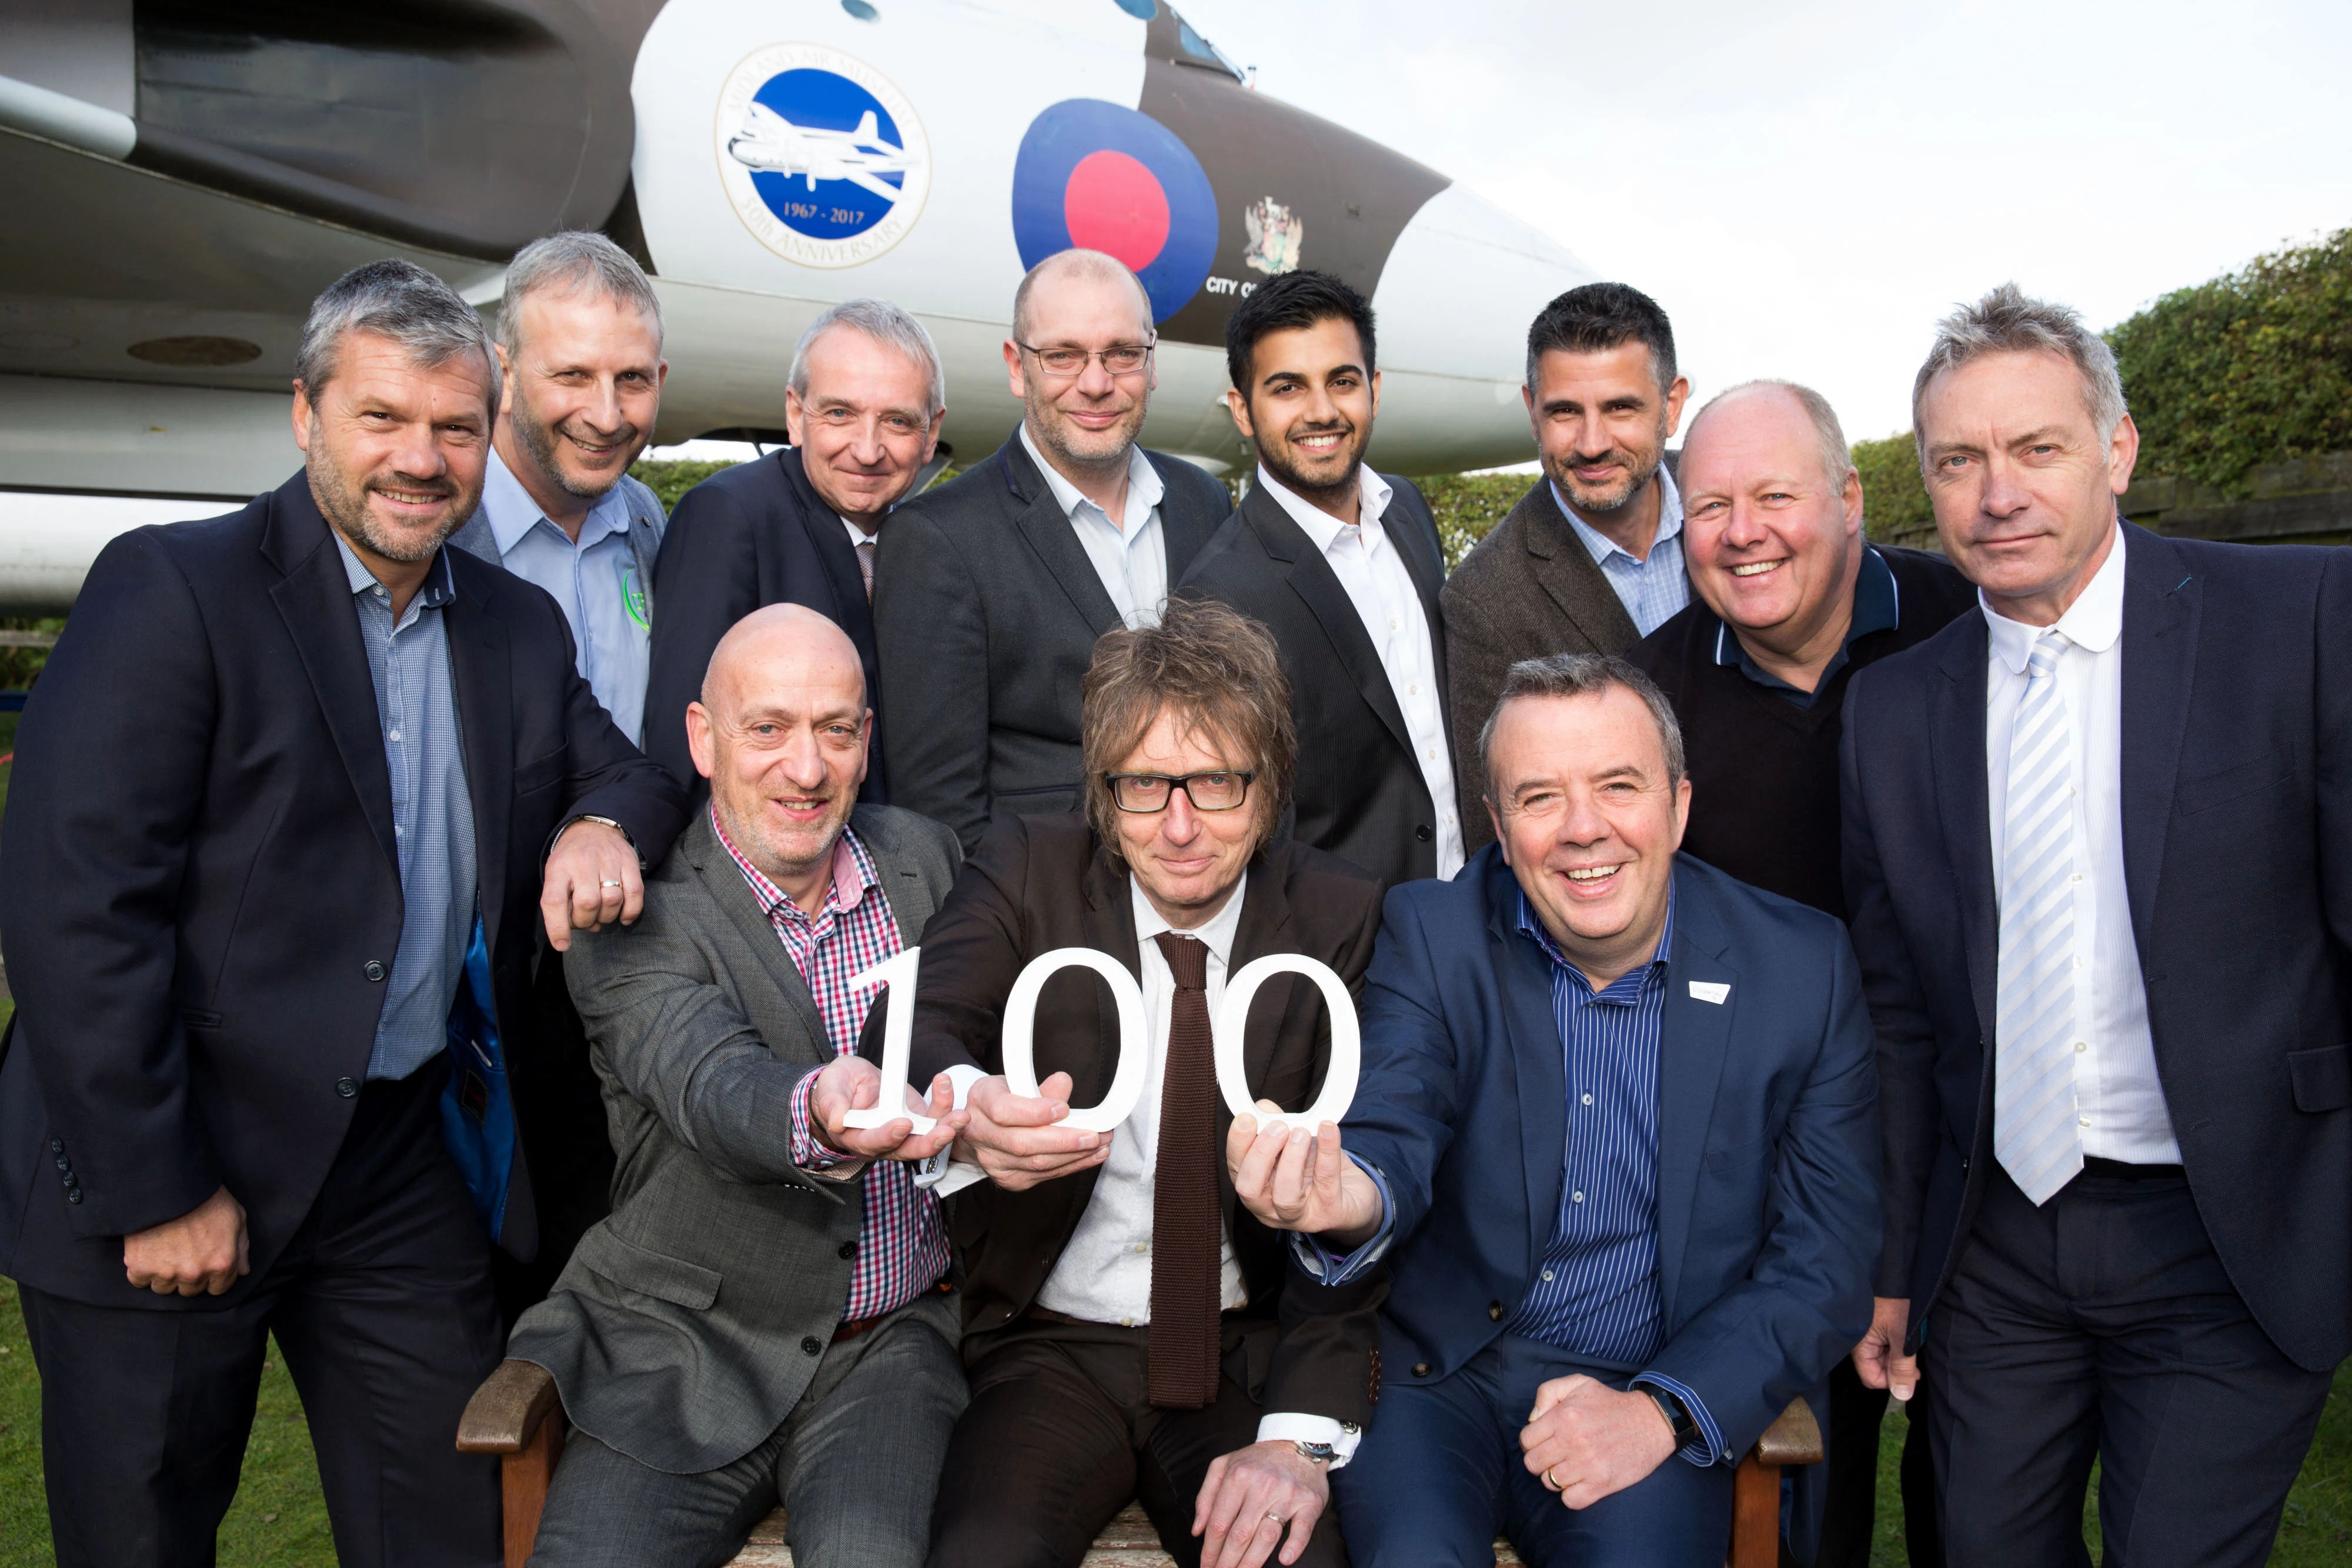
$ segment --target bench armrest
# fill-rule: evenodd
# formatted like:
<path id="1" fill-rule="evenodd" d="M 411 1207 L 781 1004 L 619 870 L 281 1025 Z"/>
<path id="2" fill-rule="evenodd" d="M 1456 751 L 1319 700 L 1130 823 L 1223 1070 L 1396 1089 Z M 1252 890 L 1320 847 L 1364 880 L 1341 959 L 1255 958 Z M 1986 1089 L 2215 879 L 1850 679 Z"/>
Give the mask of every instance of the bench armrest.
<path id="1" fill-rule="evenodd" d="M 560 1396 L 552 1376 L 536 1364 L 509 1358 L 473 1394 L 461 1416 L 456 1445 L 460 1452 L 505 1455 L 520 1453 L 527 1447 L 547 1416 L 560 1406 Z"/>

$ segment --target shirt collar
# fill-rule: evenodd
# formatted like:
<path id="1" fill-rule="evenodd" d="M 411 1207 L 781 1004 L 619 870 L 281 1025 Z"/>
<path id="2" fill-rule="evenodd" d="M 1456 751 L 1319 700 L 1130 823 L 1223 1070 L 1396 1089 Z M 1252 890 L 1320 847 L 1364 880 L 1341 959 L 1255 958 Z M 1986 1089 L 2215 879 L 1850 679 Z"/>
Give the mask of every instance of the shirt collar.
<path id="1" fill-rule="evenodd" d="M 551 522 L 506 464 L 494 444 L 489 453 L 480 506 L 501 557 L 509 552 L 535 528 L 544 523 L 569 549 L 574 542 Z M 627 505 L 620 485 L 616 484 L 592 506 L 583 525 L 576 548 L 585 549 L 611 533 L 625 533 L 629 526 Z"/>
<path id="2" fill-rule="evenodd" d="M 845 913 L 860 906 L 867 891 L 878 883 L 878 875 L 868 853 L 854 831 L 845 824 L 834 848 L 831 881 L 826 899 L 835 909 Z M 804 919 L 810 917 L 737 847 L 724 828 L 714 802 L 709 810 L 712 830 L 772 920 L 782 910 Z"/>
<path id="3" fill-rule="evenodd" d="M 1865 545 L 1853 590 L 1853 603 L 1850 626 L 1842 644 L 1842 653 L 1862 636 L 1900 626 L 1899 588 L 1890 568 L 1876 549 Z M 1718 620 L 1713 658 L 1718 666 L 1738 666 L 1751 678 L 1775 686 L 1786 685 L 1755 665 L 1727 622 Z M 1825 681 L 1831 671 L 1825 668 L 1822 677 Z"/>
<path id="4" fill-rule="evenodd" d="M 1581 970 L 1564 955 L 1542 925 L 1523 888 L 1518 890 L 1517 930 L 1537 943 L 1558 968 L 1567 973 L 1580 987 L 1590 993 L 1592 988 Z M 1653 971 L 1669 963 L 1674 936 L 1675 893 L 1670 880 L 1668 904 L 1658 944 L 1646 970 Z"/>
<path id="5" fill-rule="evenodd" d="M 1328 554 L 1350 526 L 1306 500 L 1273 478 L 1262 463 L 1255 469 L 1255 484 L 1263 486 L 1321 552 Z M 1368 554 L 1376 552 L 1382 535 L 1381 522 L 1394 488 L 1369 465 L 1359 465 L 1360 520 L 1356 529 Z"/>
<path id="6" fill-rule="evenodd" d="M 1988 623 L 1990 652 L 2015 675 L 2026 670 L 2033 646 L 2047 630 L 2061 632 L 2069 644 L 2093 653 L 2104 653 L 2121 635 L 2124 609 L 2126 538 L 2117 524 L 2107 558 L 2073 604 L 2050 628 L 2036 627 L 2012 620 L 1996 611 L 1979 590 L 1979 607 Z"/>
<path id="7" fill-rule="evenodd" d="M 1139 443 L 1129 448 L 1126 514 L 1129 525 L 1117 530 L 1132 539 L 1140 525 L 1161 502 L 1165 487 Z M 1030 434 L 1025 419 L 1019 427 L 1019 437 L 1066 517 L 1075 522 L 1080 506 L 1091 507 L 1108 521 L 1108 515 L 1065 477 L 1047 461 Z"/>
<path id="8" fill-rule="evenodd" d="M 1671 469 L 1662 461 L 1653 479 L 1660 487 L 1660 521 L 1650 552 L 1654 557 L 1659 545 L 1680 535 L 1684 523 L 1684 504 Z M 1555 502 L 1570 524 L 1596 564 L 1602 564 L 1613 553 L 1632 562 L 1635 559 L 1598 529 L 1591 527 L 1572 507 L 1556 482 L 1549 481 Z"/>
<path id="9" fill-rule="evenodd" d="M 454 600 L 454 575 L 445 548 L 437 551 L 425 582 L 410 603 L 415 609 L 439 609 Z M 354 596 L 369 593 L 382 585 L 341 535 L 331 528 L 330 531 L 340 552 L 346 570 L 347 581 Z"/>
<path id="10" fill-rule="evenodd" d="M 1246 893 L 1247 873 L 1219 913 L 1202 926 L 1179 933 L 1202 940 L 1220 963 L 1231 967 L 1230 956 Z M 1158 934 L 1174 930 L 1151 904 L 1141 886 L 1130 873 L 1129 877 L 1139 946 L 1150 943 Z"/>

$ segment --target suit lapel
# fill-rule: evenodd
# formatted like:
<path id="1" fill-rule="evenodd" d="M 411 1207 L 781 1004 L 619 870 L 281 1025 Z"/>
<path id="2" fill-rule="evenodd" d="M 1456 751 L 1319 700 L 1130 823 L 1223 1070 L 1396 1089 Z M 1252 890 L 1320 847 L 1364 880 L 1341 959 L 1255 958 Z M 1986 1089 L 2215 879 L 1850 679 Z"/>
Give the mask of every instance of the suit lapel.
<path id="1" fill-rule="evenodd" d="M 306 474 L 298 473 L 272 497 L 261 552 L 286 575 L 269 590 L 316 694 L 322 716 L 359 798 L 362 812 L 396 881 L 398 867 L 389 777 L 378 706 L 352 594 L 341 553 L 309 490 Z"/>
<path id="2" fill-rule="evenodd" d="M 826 1057 L 829 1036 L 808 986 L 786 953 L 772 922 L 737 865 L 719 841 L 707 810 L 696 812 L 677 852 L 686 858 L 757 958 L 759 964 L 818 1048 L 820 1062 Z"/>
<path id="3" fill-rule="evenodd" d="M 1449 691 L 1440 594 L 1444 576 L 1442 544 L 1423 500 L 1408 479 L 1386 476 L 1393 489 L 1389 517 L 1383 519 L 1386 537 L 1405 564 L 1420 601 L 1430 642 L 1436 691 L 1442 697 Z M 1400 517 L 1411 518 L 1412 527 L 1401 528 L 1393 524 Z"/>
<path id="4" fill-rule="evenodd" d="M 1724 938 L 1713 908 L 1703 893 L 1678 866 L 1675 876 L 1675 940 L 1670 953 L 1659 1048 L 1657 1182 L 1658 1249 L 1662 1309 L 1668 1325 L 1676 1322 L 1675 1301 L 1713 1110 L 1727 1052 L 1732 1024 L 1742 998 L 1735 969 L 1723 960 Z M 1728 985 L 1729 990 L 1721 1003 L 1704 1002 L 1691 993 L 1692 982 Z"/>
<path id="5" fill-rule="evenodd" d="M 855 550 L 838 517 L 808 485 L 800 451 L 790 448 L 775 455 L 796 505 L 797 522 L 821 566 L 831 600 L 829 616 L 862 644 L 871 639 L 871 614 Z"/>
<path id="6" fill-rule="evenodd" d="M 1081 945 L 1107 954 L 1121 964 L 1140 983 L 1139 941 L 1135 928 L 1131 895 L 1127 875 L 1114 866 L 1106 849 L 1097 841 L 1081 884 L 1085 906 L 1080 917 Z M 1119 1038 L 1119 1015 L 1108 986 L 1087 971 L 1079 971 L 1066 984 L 1087 983 L 1095 990 L 1098 1024 L 1096 1039 L 1099 1046 L 1081 1072 L 1074 1072 L 1073 1105 L 1096 1105 L 1107 1095 L 1115 1072 L 1116 1045 Z"/>
<path id="7" fill-rule="evenodd" d="M 1988 633 L 1979 611 L 1965 612 L 1965 628 L 1946 651 L 1939 671 L 1943 678 L 1931 685 L 1927 714 L 1928 774 L 1934 784 L 1947 854 L 1960 907 L 1961 939 L 1980 1029 L 1990 1037 L 1996 1004 L 1998 923 L 1995 880 L 1990 844 L 1986 739 Z"/>
<path id="8" fill-rule="evenodd" d="M 1498 858 L 1487 875 L 1488 936 L 1496 955 L 1496 969 L 1517 1096 L 1525 1181 L 1525 1269 L 1529 1276 L 1556 1228 L 1564 1175 L 1567 1092 L 1563 1043 L 1553 1007 L 1551 963 L 1538 946 L 1517 931 L 1518 886 L 1510 871 Z"/>
<path id="9" fill-rule="evenodd" d="M 1124 624 L 1068 518 L 1022 444 L 1018 429 L 997 454 L 1017 529 L 1064 591 L 1096 638 Z M 1163 536 L 1167 520 L 1163 510 Z"/>
<path id="10" fill-rule="evenodd" d="M 1523 516 L 1522 536 L 1529 574 L 1562 613 L 1597 648 L 1625 648 L 1639 639 L 1639 632 L 1619 597 L 1558 505 L 1548 479 L 1540 478 L 1515 511 Z"/>
<path id="11" fill-rule="evenodd" d="M 1167 581 L 1171 590 L 1181 581 L 1194 558 L 1230 513 L 1223 506 L 1211 512 L 1194 513 L 1181 502 L 1179 486 L 1171 479 L 1171 465 L 1184 464 L 1184 459 L 1166 459 L 1147 452 L 1146 455 L 1160 477 L 1163 495 L 1160 508 Z"/>
<path id="12" fill-rule="evenodd" d="M 2123 852 L 2128 903 L 2143 970 L 2147 967 L 2147 946 L 2185 734 L 2201 616 L 2201 587 L 2168 539 L 2125 524 L 2128 531 L 2121 654 L 2120 783 Z"/>
<path id="13" fill-rule="evenodd" d="M 478 888 L 486 941 L 497 952 L 502 911 L 514 764 L 509 638 L 507 625 L 496 612 L 496 577 L 486 572 L 478 599 L 471 583 L 462 577 L 444 618 L 461 749 L 473 813 Z"/>
<path id="14" fill-rule="evenodd" d="M 1227 982 L 1249 963 L 1266 955 L 1297 951 L 1291 934 L 1291 912 L 1278 876 L 1269 866 L 1263 848 L 1247 867 L 1243 906 L 1228 965 Z M 1253 1087 L 1265 1083 L 1273 1072 L 1275 1054 L 1284 1025 L 1299 997 L 1298 985 L 1310 983 L 1295 972 L 1276 975 L 1265 981 L 1253 1003 L 1251 1021 L 1244 1034 L 1244 1075 Z M 1221 1095 L 1216 1112 L 1221 1135 L 1231 1121 Z M 1221 1183 L 1227 1180 L 1220 1162 Z"/>
<path id="15" fill-rule="evenodd" d="M 1353 603 L 1327 560 L 1306 534 L 1263 486 L 1255 486 L 1240 511 L 1292 590 L 1318 621 L 1343 669 L 1409 758 L 1413 755 L 1412 743 L 1384 668 Z"/>

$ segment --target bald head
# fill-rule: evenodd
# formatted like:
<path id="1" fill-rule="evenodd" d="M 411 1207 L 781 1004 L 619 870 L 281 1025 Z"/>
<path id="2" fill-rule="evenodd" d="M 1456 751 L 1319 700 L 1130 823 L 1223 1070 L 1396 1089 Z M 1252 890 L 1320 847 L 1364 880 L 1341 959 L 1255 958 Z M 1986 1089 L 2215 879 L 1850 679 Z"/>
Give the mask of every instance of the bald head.
<path id="1" fill-rule="evenodd" d="M 865 696 L 862 664 L 853 642 L 832 620 L 802 605 L 782 603 L 761 608 L 742 618 L 722 636 L 708 664 L 699 696 L 704 706 L 737 703 L 768 686 L 848 678 L 862 709 Z"/>
<path id="2" fill-rule="evenodd" d="M 1703 431 L 1711 423 L 1717 424 L 1718 434 L 1746 439 L 1769 433 L 1780 439 L 1812 443 L 1820 454 L 1822 476 L 1832 489 L 1842 489 L 1853 462 L 1838 418 L 1825 398 L 1811 389 L 1787 381 L 1759 380 L 1736 385 L 1712 398 L 1691 421 L 1685 434 L 1683 461 L 1687 464 L 1691 451 L 1706 444 Z"/>
<path id="3" fill-rule="evenodd" d="M 1049 301 L 1059 303 L 1066 295 L 1091 298 L 1106 290 L 1132 299 L 1139 334 L 1148 339 L 1153 329 L 1152 308 L 1148 293 L 1131 269 L 1113 256 L 1100 251 L 1075 248 L 1050 255 L 1031 269 L 1017 287 L 1013 306 L 1013 335 L 1023 342 L 1039 343 L 1039 310 Z"/>

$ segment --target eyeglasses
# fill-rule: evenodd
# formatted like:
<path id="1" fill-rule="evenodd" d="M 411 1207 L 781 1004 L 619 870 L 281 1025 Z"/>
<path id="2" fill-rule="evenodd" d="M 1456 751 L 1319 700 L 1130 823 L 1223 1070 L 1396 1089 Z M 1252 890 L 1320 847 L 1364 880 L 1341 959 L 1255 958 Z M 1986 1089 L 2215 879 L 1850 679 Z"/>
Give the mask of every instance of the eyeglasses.
<path id="1" fill-rule="evenodd" d="M 1083 374 L 1092 361 L 1099 359 L 1106 371 L 1116 378 L 1135 374 L 1143 369 L 1156 342 L 1156 337 L 1141 344 L 1117 344 L 1100 350 L 1088 350 L 1067 346 L 1042 350 L 1015 340 L 1016 345 L 1035 357 L 1045 375 L 1057 380 L 1074 379 Z"/>
<path id="2" fill-rule="evenodd" d="M 1181 790 L 1195 810 L 1213 812 L 1228 810 L 1243 806 L 1255 774 L 1251 771 L 1214 770 L 1178 777 L 1152 774 L 1105 774 L 1104 779 L 1119 810 L 1134 813 L 1160 812 L 1170 804 L 1172 791 Z"/>

